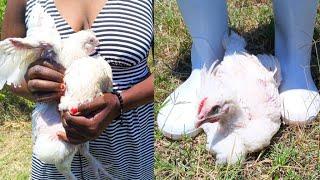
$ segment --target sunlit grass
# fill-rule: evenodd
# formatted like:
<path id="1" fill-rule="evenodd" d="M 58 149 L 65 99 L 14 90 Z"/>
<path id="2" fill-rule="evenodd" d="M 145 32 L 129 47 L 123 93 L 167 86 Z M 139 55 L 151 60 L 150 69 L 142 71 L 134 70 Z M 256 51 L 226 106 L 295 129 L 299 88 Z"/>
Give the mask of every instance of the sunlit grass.
<path id="1" fill-rule="evenodd" d="M 0 156 L 0 179 L 4 180 L 21 179 L 29 179 L 30 174 L 31 158 L 31 126 L 30 121 L 23 121 L 15 122 L 7 121 L 2 123 L 0 127 L 0 147 L 1 151 Z"/>

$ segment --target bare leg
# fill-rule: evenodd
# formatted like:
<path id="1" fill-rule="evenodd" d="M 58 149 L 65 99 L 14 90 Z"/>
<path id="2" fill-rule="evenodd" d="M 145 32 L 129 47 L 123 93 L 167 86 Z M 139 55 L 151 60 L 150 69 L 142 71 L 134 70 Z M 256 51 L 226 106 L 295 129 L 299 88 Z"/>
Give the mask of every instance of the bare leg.
<path id="1" fill-rule="evenodd" d="M 274 7 L 275 21 L 275 54 L 281 64 L 283 80 L 280 90 L 280 94 L 283 104 L 283 108 L 282 115 L 285 121 L 289 123 L 305 123 L 313 120 L 318 113 L 320 108 L 320 98 L 316 87 L 312 79 L 310 71 L 310 58 L 317 5 L 317 0 L 299 1 L 301 0 L 273 0 Z"/>
<path id="2" fill-rule="evenodd" d="M 184 135 L 194 136 L 200 131 L 194 127 L 197 111 L 197 90 L 200 86 L 200 70 L 205 64 L 208 68 L 216 59 L 222 59 L 224 52 L 222 45 L 222 40 L 224 35 L 227 31 L 227 9 L 225 0 L 178 0 L 181 13 L 188 28 L 193 41 L 191 53 L 192 68 L 192 72 L 189 78 L 170 95 L 164 102 L 164 106 L 160 111 L 157 118 L 159 129 L 167 136 L 173 139 L 180 139 Z"/>

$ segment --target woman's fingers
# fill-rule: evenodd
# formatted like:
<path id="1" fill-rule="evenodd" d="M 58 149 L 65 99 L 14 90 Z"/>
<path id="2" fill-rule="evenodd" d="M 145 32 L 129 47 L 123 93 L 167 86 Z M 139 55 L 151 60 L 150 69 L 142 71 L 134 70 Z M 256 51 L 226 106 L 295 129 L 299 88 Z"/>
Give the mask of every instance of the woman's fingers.
<path id="1" fill-rule="evenodd" d="M 68 133 L 62 132 L 58 132 L 57 135 L 59 139 L 68 143 L 69 143 L 77 145 L 77 144 L 81 144 L 87 141 L 88 140 L 85 140 L 79 139 Z"/>
<path id="2" fill-rule="evenodd" d="M 27 85 L 29 90 L 33 95 L 36 101 L 40 102 L 59 101 L 61 96 L 63 95 L 66 88 L 65 84 L 63 83 L 64 81 L 64 70 L 65 70 L 62 66 L 58 64 L 53 62 L 51 63 L 43 59 L 40 59 L 35 62 L 31 64 L 25 76 L 26 82 L 27 80 Z"/>
<path id="3" fill-rule="evenodd" d="M 44 66 L 56 71 L 60 72 L 60 73 L 64 74 L 65 70 L 65 68 L 60 64 L 59 64 L 53 60 L 45 59 L 46 58 L 41 58 L 36 61 L 32 63 L 31 63 L 30 67 L 32 67 L 36 65 Z"/>
<path id="4" fill-rule="evenodd" d="M 51 81 L 62 83 L 63 81 L 64 76 L 62 72 L 61 74 L 60 72 L 53 69 L 49 68 L 45 66 L 37 65 L 35 65 L 29 69 L 27 73 L 28 79 L 29 80 L 35 79 L 39 79 Z"/>
<path id="5" fill-rule="evenodd" d="M 88 119 L 82 116 L 73 116 L 69 114 L 71 113 L 67 112 L 65 113 L 64 113 L 63 117 L 65 120 L 67 125 L 73 126 L 76 127 L 80 127 L 78 128 L 83 127 L 81 128 L 85 127 L 89 127 L 91 124 L 91 123 L 90 119 Z"/>
<path id="6" fill-rule="evenodd" d="M 59 101 L 61 96 L 63 95 L 63 92 L 50 92 L 52 93 L 48 92 L 50 93 L 34 93 L 33 95 L 34 99 L 38 102 L 46 102 L 55 101 Z"/>
<path id="7" fill-rule="evenodd" d="M 38 64 L 31 67 L 30 68 L 27 73 L 28 79 L 28 87 L 31 92 L 57 92 L 64 91 L 65 89 L 65 84 L 64 86 L 63 81 L 64 76 L 63 74 L 57 71 L 47 67 Z"/>
<path id="8" fill-rule="evenodd" d="M 95 114 L 93 118 L 95 120 L 99 120 L 97 121 L 101 122 L 110 114 L 111 110 L 111 108 L 107 107 L 104 108 L 100 111 Z"/>
<path id="9" fill-rule="evenodd" d="M 66 134 L 67 133 L 60 131 L 62 132 L 57 132 L 57 135 L 59 139 L 64 141 L 70 143 L 70 142 Z"/>
<path id="10" fill-rule="evenodd" d="M 65 111 L 62 115 L 62 123 L 65 130 L 65 132 L 58 132 L 57 134 L 59 138 L 60 139 L 69 143 L 74 144 L 80 144 L 85 142 L 89 140 L 89 138 L 85 136 L 85 134 L 83 130 L 72 126 L 66 122 L 65 117 L 65 113 L 66 113 Z"/>
<path id="11" fill-rule="evenodd" d="M 90 102 L 84 103 L 79 105 L 77 111 L 80 112 L 81 115 L 91 114 L 93 112 L 105 107 L 106 105 L 106 104 L 103 98 L 101 97 L 97 97 L 99 98 L 96 98 Z"/>
<path id="12" fill-rule="evenodd" d="M 81 139 L 89 139 L 96 138 L 98 135 L 98 128 L 94 122 L 94 119 L 89 119 L 85 117 L 81 116 L 73 116 L 66 112 L 63 116 L 63 125 L 67 132 L 71 133 L 71 135 L 74 135 L 76 139 L 80 138 Z"/>
<path id="13" fill-rule="evenodd" d="M 88 139 L 84 132 L 80 129 L 75 128 L 71 127 L 70 128 L 69 126 L 65 128 L 65 129 L 67 133 L 67 135 L 68 135 L 74 139 L 76 139 L 84 141 L 87 139 Z"/>
<path id="14" fill-rule="evenodd" d="M 76 129 L 81 132 L 84 133 L 86 128 L 85 128 L 88 124 L 83 125 L 82 121 L 87 121 L 89 120 L 84 117 L 80 117 L 72 116 L 68 113 L 70 112 L 64 112 L 62 116 L 62 123 L 64 128 L 67 129 L 72 129 L 70 128 Z M 75 119 L 81 119 L 81 123 L 79 124 L 78 120 L 73 120 Z"/>
<path id="15" fill-rule="evenodd" d="M 65 119 L 65 124 L 67 124 L 67 127 L 71 127 L 77 129 L 78 131 L 83 133 L 82 135 L 90 139 L 96 138 L 100 135 L 101 131 L 101 129 L 105 129 L 105 127 L 102 123 L 105 117 L 105 114 L 98 117 L 97 115 L 91 118 L 87 118 L 83 116 L 73 116 L 66 112 L 63 118 Z M 102 113 L 104 112 L 103 110 L 97 113 L 98 114 Z"/>
<path id="16" fill-rule="evenodd" d="M 39 92 L 64 92 L 66 87 L 65 88 L 65 84 L 61 83 L 58 83 L 50 81 L 37 79 L 35 80 L 29 80 L 27 86 L 28 84 L 28 88 L 32 93 Z"/>
<path id="17" fill-rule="evenodd" d="M 49 62 L 48 61 L 44 61 L 43 63 L 43 67 L 44 66 L 59 72 L 62 74 L 64 74 L 65 70 L 65 68 L 61 65 L 53 61 Z"/>

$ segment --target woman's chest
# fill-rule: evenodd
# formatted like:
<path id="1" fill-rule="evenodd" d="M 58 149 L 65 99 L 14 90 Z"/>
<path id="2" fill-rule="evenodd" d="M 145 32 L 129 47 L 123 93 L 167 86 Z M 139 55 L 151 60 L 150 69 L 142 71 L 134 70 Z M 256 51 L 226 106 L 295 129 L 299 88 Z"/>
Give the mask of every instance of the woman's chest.
<path id="1" fill-rule="evenodd" d="M 103 9 L 108 0 L 95 0 L 93 4 L 93 0 L 67 0 L 69 1 L 61 0 L 54 0 L 53 2 L 56 8 L 60 15 L 70 26 L 75 32 L 77 32 L 84 29 L 89 29 L 101 10 L 102 9 Z"/>
<path id="2" fill-rule="evenodd" d="M 111 65 L 131 67 L 146 59 L 150 48 L 153 35 L 152 6 L 152 0 L 113 0 L 103 1 L 98 0 L 94 7 L 89 8 L 81 7 L 83 5 L 73 5 L 74 9 L 79 6 L 78 10 L 74 10 L 65 6 L 73 4 L 64 4 L 63 9 L 59 9 L 58 1 L 52 1 L 51 5 L 48 1 L 45 6 L 46 10 L 55 20 L 56 26 L 62 37 L 65 38 L 71 34 L 79 30 L 91 28 L 95 33 L 101 44 L 97 47 L 97 52 L 107 60 Z"/>

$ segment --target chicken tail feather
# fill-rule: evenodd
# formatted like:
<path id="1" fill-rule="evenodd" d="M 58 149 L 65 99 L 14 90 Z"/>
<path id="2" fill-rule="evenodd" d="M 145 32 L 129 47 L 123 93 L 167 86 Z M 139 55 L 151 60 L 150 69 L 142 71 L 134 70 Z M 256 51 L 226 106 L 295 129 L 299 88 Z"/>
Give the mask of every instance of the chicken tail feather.
<path id="1" fill-rule="evenodd" d="M 230 35 L 227 33 L 225 33 L 222 43 L 225 50 L 226 50 L 225 54 L 228 55 L 234 54 L 236 52 L 246 52 L 245 47 L 246 47 L 246 43 L 245 39 L 238 34 L 233 31 L 231 31 Z"/>
<path id="2" fill-rule="evenodd" d="M 212 63 L 212 64 L 208 69 L 206 65 L 203 66 L 200 73 L 201 80 L 200 89 L 200 95 L 201 97 L 206 94 L 206 92 L 212 88 L 215 84 L 214 81 L 214 77 L 216 73 L 216 67 L 222 62 L 218 60 L 217 60 Z"/>
<path id="3" fill-rule="evenodd" d="M 268 70 L 273 73 L 273 76 L 276 82 L 278 88 L 280 86 L 282 79 L 281 75 L 281 71 L 280 64 L 277 58 L 271 55 L 261 54 L 257 55 L 257 56 L 261 64 Z"/>
<path id="4" fill-rule="evenodd" d="M 1 79 L 1 76 L 0 79 L 0 90 L 3 89 L 4 85 L 5 85 L 6 81 L 5 79 Z"/>
<path id="5" fill-rule="evenodd" d="M 7 84 L 12 83 L 10 82 L 16 83 L 14 76 L 17 72 L 17 69 L 21 60 L 21 57 L 18 57 L 13 54 L 7 52 L 7 43 L 3 41 L 0 44 L 0 70 L 1 68 L 0 75 L 0 90 L 3 88 L 7 81 Z"/>

